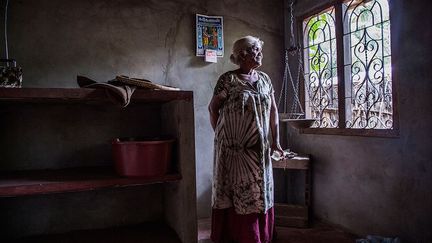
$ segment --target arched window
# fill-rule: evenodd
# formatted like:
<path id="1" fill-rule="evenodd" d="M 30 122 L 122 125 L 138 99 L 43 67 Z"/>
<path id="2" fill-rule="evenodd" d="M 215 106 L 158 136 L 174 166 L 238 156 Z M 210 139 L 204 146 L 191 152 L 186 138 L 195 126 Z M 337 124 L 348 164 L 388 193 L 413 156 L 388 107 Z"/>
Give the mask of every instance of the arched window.
<path id="1" fill-rule="evenodd" d="M 328 128 L 333 128 L 338 127 L 338 94 L 337 89 L 338 85 L 337 75 L 336 40 L 335 17 L 335 7 L 330 8 L 318 14 L 310 17 L 304 21 L 304 44 L 305 74 L 306 96 L 306 111 L 309 116 L 316 119 L 315 127 Z"/>
<path id="2" fill-rule="evenodd" d="M 305 89 L 305 107 L 308 116 L 317 120 L 313 126 L 316 130 L 332 130 L 326 128 L 335 128 L 337 134 L 342 134 L 350 130 L 349 134 L 384 135 L 397 133 L 397 120 L 395 116 L 396 112 L 392 74 L 391 55 L 390 22 L 389 5 L 388 0 L 351 0 L 349 1 L 340 1 L 336 4 L 302 19 L 303 39 L 303 54 L 305 75 L 304 79 Z"/>

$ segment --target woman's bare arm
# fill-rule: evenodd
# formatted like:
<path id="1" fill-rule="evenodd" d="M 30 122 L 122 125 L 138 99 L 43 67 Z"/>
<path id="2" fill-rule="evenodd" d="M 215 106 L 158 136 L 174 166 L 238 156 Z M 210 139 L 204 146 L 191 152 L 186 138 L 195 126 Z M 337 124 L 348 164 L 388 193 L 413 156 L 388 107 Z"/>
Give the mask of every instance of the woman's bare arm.
<path id="1" fill-rule="evenodd" d="M 220 114 L 219 111 L 222 106 L 225 99 L 222 95 L 215 95 L 210 102 L 209 106 L 208 106 L 210 117 L 211 127 L 212 125 L 213 130 L 215 130 L 218 119 Z"/>

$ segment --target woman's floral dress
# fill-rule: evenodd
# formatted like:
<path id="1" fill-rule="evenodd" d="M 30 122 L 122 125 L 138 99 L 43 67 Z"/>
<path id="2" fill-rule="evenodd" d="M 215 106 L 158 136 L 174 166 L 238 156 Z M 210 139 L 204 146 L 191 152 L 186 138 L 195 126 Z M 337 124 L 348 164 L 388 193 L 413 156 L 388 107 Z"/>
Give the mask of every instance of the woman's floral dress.
<path id="1" fill-rule="evenodd" d="M 237 214 L 266 213 L 269 208 L 273 207 L 273 180 L 269 141 L 271 98 L 273 91 L 271 81 L 267 74 L 258 71 L 258 79 L 254 85 L 240 79 L 232 70 L 220 76 L 213 94 L 225 97 L 215 131 L 214 172 L 213 184 L 212 205 L 214 209 L 234 208 Z"/>

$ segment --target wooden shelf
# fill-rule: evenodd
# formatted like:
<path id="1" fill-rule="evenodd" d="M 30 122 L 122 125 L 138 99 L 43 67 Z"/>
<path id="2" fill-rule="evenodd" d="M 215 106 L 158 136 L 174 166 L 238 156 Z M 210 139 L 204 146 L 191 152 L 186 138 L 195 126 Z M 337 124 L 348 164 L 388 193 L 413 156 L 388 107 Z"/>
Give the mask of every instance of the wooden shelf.
<path id="1" fill-rule="evenodd" d="M 74 88 L 0 88 L 0 101 L 43 102 L 67 103 L 70 102 L 84 103 L 89 101 L 110 102 L 110 101 L 104 89 Z M 172 91 L 158 90 L 136 89 L 132 96 L 132 103 L 153 102 L 165 102 L 177 100 L 185 100 L 189 101 L 192 100 L 192 91 Z"/>
<path id="2" fill-rule="evenodd" d="M 311 172 L 310 155 L 297 155 L 295 157 L 278 161 L 272 161 L 273 168 L 279 169 L 296 170 L 305 172 L 304 185 L 304 203 L 299 205 L 297 204 L 275 203 L 274 207 L 275 209 L 275 223 L 277 226 L 296 227 L 308 227 L 309 223 L 309 208 L 311 201 Z"/>
<path id="3" fill-rule="evenodd" d="M 8 234 L 1 238 L 7 240 L 39 234 L 49 234 L 77 229 L 93 229 L 104 228 L 111 225 L 124 225 L 156 220 L 165 222 L 172 226 L 182 242 L 197 243 L 196 232 L 195 152 L 193 91 L 169 91 L 138 89 L 133 93 L 130 103 L 126 109 L 122 109 L 113 98 L 104 88 L 91 89 L 85 88 L 0 88 L 0 113 L 5 117 L 0 123 L 8 125 L 1 137 L 1 162 L 8 161 L 0 166 L 0 204 L 8 210 L 2 230 Z M 114 137 L 153 136 L 169 135 L 177 139 L 172 166 L 182 172 L 151 178 L 129 178 L 118 176 L 111 165 L 105 162 L 104 167 L 92 167 L 110 159 L 107 141 Z M 58 202 L 59 197 L 75 198 L 73 202 L 69 200 Z M 161 237 L 147 242 L 169 242 Z M 50 221 L 41 221 L 40 218 L 49 215 Z M 84 168 L 55 169 L 67 166 Z M 113 237 L 106 237 L 114 242 L 119 242 Z M 38 200 L 39 196 L 48 194 L 42 200 Z M 73 208 L 73 203 L 79 203 L 79 207 Z M 118 197 L 110 197 L 110 193 L 115 193 Z M 95 207 L 86 207 L 87 203 Z M 82 224 L 83 217 L 87 221 Z"/>
<path id="4" fill-rule="evenodd" d="M 181 180 L 181 174 L 172 174 L 149 178 L 132 177 L 128 178 L 118 176 L 114 171 L 112 167 L 89 167 L 87 168 L 78 168 L 55 170 L 18 171 L 14 172 L 2 172 L 0 175 L 0 197 L 13 197 L 31 195 L 85 191 L 106 188 L 137 186 Z"/>

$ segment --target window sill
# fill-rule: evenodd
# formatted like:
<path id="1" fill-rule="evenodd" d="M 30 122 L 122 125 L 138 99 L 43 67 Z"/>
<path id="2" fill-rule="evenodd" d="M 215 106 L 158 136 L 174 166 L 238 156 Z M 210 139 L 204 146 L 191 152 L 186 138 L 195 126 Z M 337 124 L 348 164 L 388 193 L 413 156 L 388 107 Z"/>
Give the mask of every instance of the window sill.
<path id="1" fill-rule="evenodd" d="M 301 134 L 310 134 L 327 135 L 331 135 L 354 136 L 377 137 L 398 138 L 399 136 L 399 130 L 395 129 L 389 130 L 383 130 L 385 129 L 380 130 L 374 129 L 376 130 L 368 129 L 357 129 L 337 128 L 308 128 L 304 129 L 299 130 Z"/>

